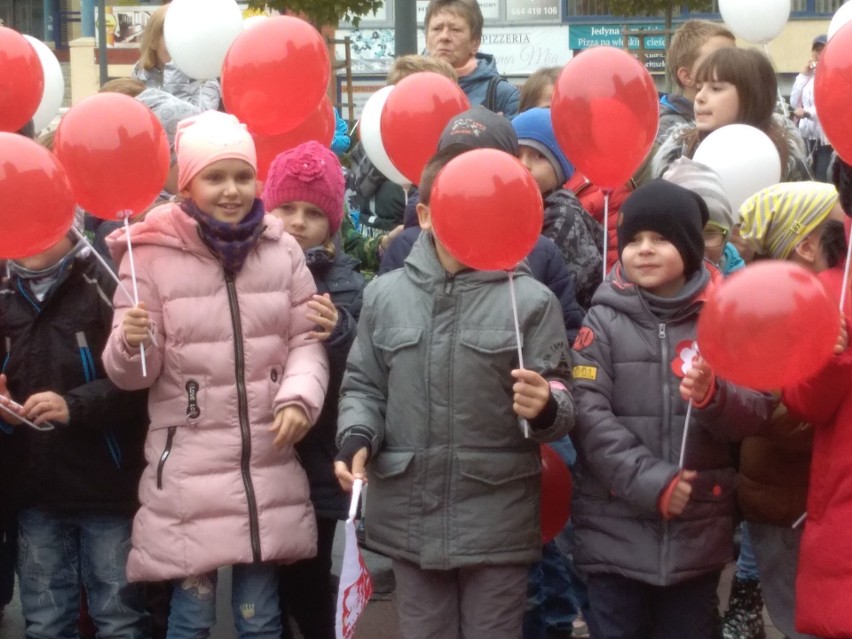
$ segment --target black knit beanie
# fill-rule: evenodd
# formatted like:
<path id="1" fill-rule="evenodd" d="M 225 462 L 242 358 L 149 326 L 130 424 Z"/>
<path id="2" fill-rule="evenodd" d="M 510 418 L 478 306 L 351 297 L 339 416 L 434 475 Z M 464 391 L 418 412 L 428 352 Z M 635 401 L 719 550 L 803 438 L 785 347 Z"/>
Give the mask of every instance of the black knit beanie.
<path id="1" fill-rule="evenodd" d="M 703 199 L 695 193 L 670 182 L 662 180 L 655 180 L 634 191 L 624 202 L 619 213 L 617 231 L 620 258 L 624 247 L 641 231 L 654 231 L 663 236 L 677 248 L 684 263 L 684 274 L 688 278 L 700 268 L 704 255 L 703 229 L 709 218 L 708 208 Z"/>

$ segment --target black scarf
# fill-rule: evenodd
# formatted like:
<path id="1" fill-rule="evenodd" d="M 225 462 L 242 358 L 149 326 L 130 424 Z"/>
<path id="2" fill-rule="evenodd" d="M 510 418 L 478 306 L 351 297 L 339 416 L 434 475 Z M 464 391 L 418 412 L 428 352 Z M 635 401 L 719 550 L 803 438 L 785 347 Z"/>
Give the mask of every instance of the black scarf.
<path id="1" fill-rule="evenodd" d="M 205 243 L 222 265 L 226 273 L 232 275 L 238 273 L 244 264 L 249 254 L 256 244 L 265 227 L 263 223 L 264 209 L 262 201 L 256 198 L 253 206 L 249 213 L 238 223 L 232 223 L 222 222 L 201 211 L 191 200 L 184 201 L 181 205 L 182 210 L 197 222 L 200 236 Z"/>

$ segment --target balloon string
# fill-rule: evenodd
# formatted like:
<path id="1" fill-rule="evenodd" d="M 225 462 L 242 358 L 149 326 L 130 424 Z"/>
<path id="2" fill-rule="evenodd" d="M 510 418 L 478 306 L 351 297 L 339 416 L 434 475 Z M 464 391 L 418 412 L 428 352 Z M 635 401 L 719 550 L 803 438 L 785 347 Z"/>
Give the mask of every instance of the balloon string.
<path id="1" fill-rule="evenodd" d="M 520 331 L 518 314 L 514 283 L 514 271 L 508 271 L 510 287 L 510 292 L 513 315 L 518 356 L 519 364 L 519 368 L 524 369 L 524 364 Z M 530 428 L 529 423 L 525 418 L 521 417 L 519 419 L 525 438 L 529 438 L 530 434 Z"/>
<path id="2" fill-rule="evenodd" d="M 684 428 L 684 432 L 681 446 L 680 457 L 678 466 L 680 470 L 684 469 L 685 454 L 691 414 L 693 406 L 692 400 L 690 400 L 688 406 L 685 419 Z"/>
<path id="3" fill-rule="evenodd" d="M 130 235 L 130 229 L 129 214 L 124 214 L 124 220 L 125 234 L 126 238 L 133 291 L 133 302 L 136 307 L 139 304 L 137 279 Z M 143 377 L 147 377 L 147 370 L 145 348 L 144 342 L 140 346 L 141 364 Z"/>
<path id="4" fill-rule="evenodd" d="M 611 191 L 607 189 L 604 192 L 604 206 L 603 229 L 603 277 L 602 281 L 606 281 L 607 272 L 608 250 L 608 244 L 609 240 L 608 233 L 609 201 Z"/>
<path id="5" fill-rule="evenodd" d="M 795 529 L 802 525 L 805 521 L 807 517 L 807 512 L 805 512 L 792 524 L 791 529 Z"/>
<path id="6" fill-rule="evenodd" d="M 847 239 L 847 253 L 841 292 L 840 306 L 841 316 L 845 315 L 844 310 L 849 282 L 850 266 L 850 260 L 852 260 L 852 228 L 850 228 L 850 235 Z"/>
<path id="7" fill-rule="evenodd" d="M 96 259 L 106 272 L 116 283 L 119 288 L 124 292 L 131 304 L 135 303 L 132 295 L 114 271 L 112 267 L 95 248 L 84 234 L 72 225 L 72 231 L 79 240 L 87 244 Z M 154 345 L 157 346 L 157 339 L 149 328 L 148 335 Z"/>
<path id="8" fill-rule="evenodd" d="M 789 112 L 787 108 L 787 105 L 783 98 L 781 91 L 780 84 L 777 87 L 777 94 L 778 100 L 781 106 L 783 114 L 785 119 L 789 118 Z M 763 43 L 764 50 L 767 57 L 771 62 L 774 69 L 775 63 L 771 54 L 769 50 L 768 43 Z"/>

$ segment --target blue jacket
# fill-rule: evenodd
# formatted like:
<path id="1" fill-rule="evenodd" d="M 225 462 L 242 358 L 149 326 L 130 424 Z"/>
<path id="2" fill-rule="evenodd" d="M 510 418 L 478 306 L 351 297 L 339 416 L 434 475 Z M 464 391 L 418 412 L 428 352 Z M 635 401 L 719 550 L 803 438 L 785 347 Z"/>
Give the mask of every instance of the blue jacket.
<path id="1" fill-rule="evenodd" d="M 488 86 L 491 79 L 500 76 L 493 56 L 489 54 L 476 53 L 477 66 L 472 74 L 459 78 L 459 84 L 469 99 L 471 106 L 480 105 L 485 105 L 488 92 Z M 501 113 L 510 118 L 519 112 L 520 90 L 508 81 L 500 81 L 496 87 L 496 99 L 493 111 Z"/>
<path id="2" fill-rule="evenodd" d="M 559 249 L 553 241 L 540 235 L 536 244 L 528 256 L 527 260 L 532 276 L 551 290 L 558 299 L 562 308 L 565 327 L 570 341 L 573 342 L 583 321 L 584 313 L 576 299 L 574 283 Z M 404 262 L 421 232 L 419 227 L 408 227 L 390 243 L 382 259 L 378 276 L 402 267 Z"/>

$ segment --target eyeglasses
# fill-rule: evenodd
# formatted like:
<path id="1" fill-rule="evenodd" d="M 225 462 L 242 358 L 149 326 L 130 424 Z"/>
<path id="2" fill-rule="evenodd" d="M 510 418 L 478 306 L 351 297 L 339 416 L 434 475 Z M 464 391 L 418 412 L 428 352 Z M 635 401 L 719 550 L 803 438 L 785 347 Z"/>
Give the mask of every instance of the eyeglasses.
<path id="1" fill-rule="evenodd" d="M 703 237 L 705 248 L 718 248 L 724 245 L 728 234 L 727 230 L 715 228 L 708 228 L 703 231 Z"/>

